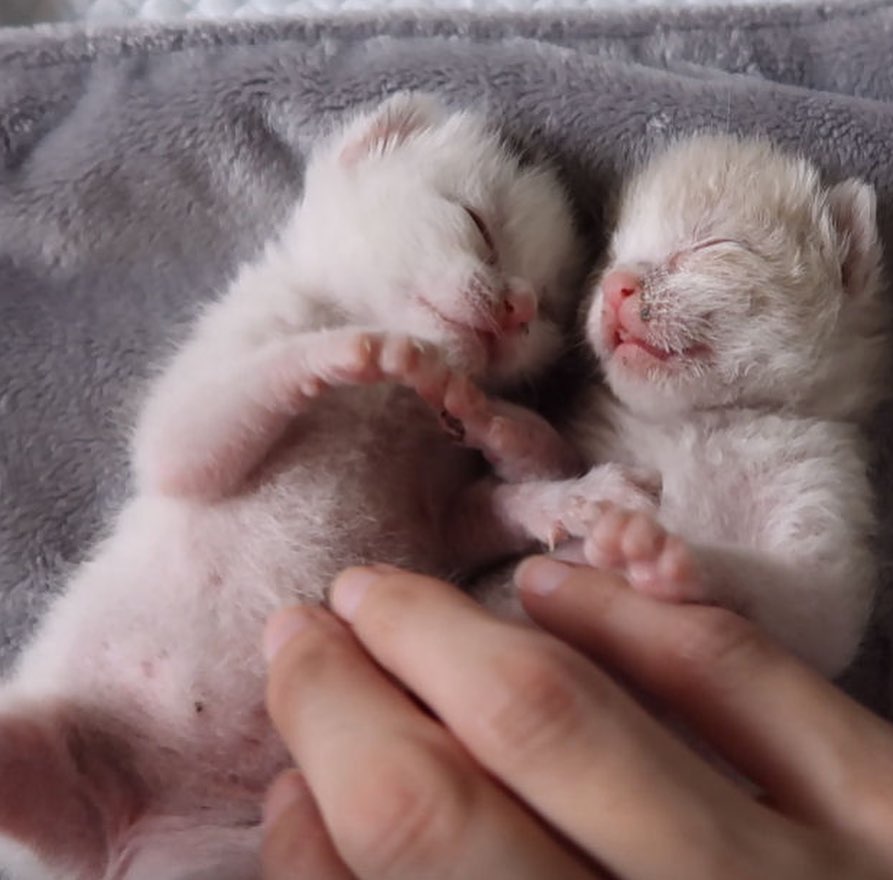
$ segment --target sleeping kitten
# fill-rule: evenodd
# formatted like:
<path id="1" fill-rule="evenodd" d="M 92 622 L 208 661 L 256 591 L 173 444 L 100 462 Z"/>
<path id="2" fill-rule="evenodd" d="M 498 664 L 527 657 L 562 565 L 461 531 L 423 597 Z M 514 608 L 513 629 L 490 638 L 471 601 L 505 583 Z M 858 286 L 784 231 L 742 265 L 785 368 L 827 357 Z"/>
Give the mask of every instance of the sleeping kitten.
<path id="1" fill-rule="evenodd" d="M 719 604 L 741 612 L 826 674 L 835 676 L 852 661 L 867 623 L 876 587 L 876 564 L 869 546 L 875 525 L 866 446 L 859 427 L 883 395 L 888 341 L 873 187 L 855 179 L 825 187 L 815 166 L 763 142 L 701 135 L 677 144 L 646 166 L 627 186 L 610 248 L 608 267 L 594 283 L 585 326 L 588 340 L 601 361 L 609 390 L 594 386 L 571 434 L 590 462 L 614 462 L 625 468 L 652 468 L 662 483 L 659 512 L 632 512 L 619 505 L 593 504 L 590 476 L 578 481 L 500 487 L 496 495 L 504 519 L 547 542 L 569 536 L 583 538 L 586 561 L 624 573 L 633 588 L 667 600 Z"/>
<path id="2" fill-rule="evenodd" d="M 0 857 L 13 876 L 86 880 L 247 880 L 258 877 L 259 809 L 265 787 L 288 760 L 266 720 L 259 638 L 270 611 L 301 598 L 317 601 L 336 572 L 348 564 L 381 560 L 449 577 L 522 549 L 512 537 L 476 527 L 474 485 L 481 469 L 477 455 L 450 442 L 423 399 L 440 408 L 458 368 L 499 389 L 532 376 L 556 355 L 579 264 L 578 245 L 565 195 L 549 170 L 520 166 L 478 115 L 452 112 L 427 95 L 401 94 L 346 126 L 312 153 L 303 198 L 282 233 L 255 262 L 243 267 L 224 296 L 205 310 L 190 336 L 152 389 L 134 435 L 136 494 L 48 614 L 4 688 L 0 725 Z M 513 448 L 482 449 L 503 463 L 502 476 L 565 476 L 576 466 L 564 443 L 535 416 L 525 417 Z"/>

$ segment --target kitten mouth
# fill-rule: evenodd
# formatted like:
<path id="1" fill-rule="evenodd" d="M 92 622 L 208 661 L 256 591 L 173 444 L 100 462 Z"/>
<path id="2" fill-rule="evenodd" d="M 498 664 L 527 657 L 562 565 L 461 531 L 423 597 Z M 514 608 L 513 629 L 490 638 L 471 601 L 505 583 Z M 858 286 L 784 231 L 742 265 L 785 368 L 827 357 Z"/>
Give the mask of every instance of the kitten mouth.
<path id="1" fill-rule="evenodd" d="M 447 315 L 423 296 L 419 295 L 416 300 L 440 322 L 449 328 L 464 340 L 472 340 L 478 348 L 482 349 L 488 364 L 493 363 L 500 355 L 502 348 L 502 343 L 511 336 L 523 336 L 528 332 L 524 329 L 508 332 L 482 319 L 478 322 L 468 322 Z"/>
<path id="2" fill-rule="evenodd" d="M 613 350 L 616 351 L 624 345 L 633 345 L 643 350 L 652 357 L 664 362 L 674 356 L 675 352 L 655 346 L 644 339 L 635 336 L 622 327 L 618 327 L 614 332 L 613 337 Z"/>
<path id="3" fill-rule="evenodd" d="M 611 350 L 612 355 L 624 346 L 633 346 L 643 351 L 651 357 L 662 362 L 683 358 L 692 359 L 704 356 L 709 350 L 706 345 L 698 343 L 679 349 L 663 348 L 641 337 L 635 335 L 619 324 L 613 331 Z"/>

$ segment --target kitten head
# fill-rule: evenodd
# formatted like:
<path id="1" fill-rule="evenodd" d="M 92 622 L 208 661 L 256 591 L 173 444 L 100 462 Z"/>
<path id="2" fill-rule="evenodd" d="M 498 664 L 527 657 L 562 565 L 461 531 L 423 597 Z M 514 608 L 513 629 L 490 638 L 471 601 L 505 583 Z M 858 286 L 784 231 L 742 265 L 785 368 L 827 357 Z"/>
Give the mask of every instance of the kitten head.
<path id="1" fill-rule="evenodd" d="M 559 328 L 568 311 L 580 263 L 579 245 L 567 199 L 554 174 L 542 167 L 522 167 L 480 115 L 450 111 L 435 97 L 419 93 L 398 93 L 371 112 L 358 117 L 315 150 L 308 166 L 303 203 L 298 215 L 295 243 L 302 272 L 354 321 L 412 335 L 440 344 L 456 366 L 498 383 L 513 380 L 539 368 L 557 353 L 561 337 Z"/>
<path id="2" fill-rule="evenodd" d="M 881 250 L 875 220 L 875 192 L 868 184 L 852 179 L 831 187 L 822 186 L 817 168 L 806 160 L 784 154 L 765 141 L 701 135 L 676 144 L 645 167 L 627 186 L 610 247 L 607 269 L 595 279 L 586 322 L 587 335 L 604 366 L 609 385 L 624 403 L 645 415 L 730 405 L 787 408 L 829 417 L 861 417 L 878 400 L 884 384 L 881 375 L 885 357 L 885 318 L 879 294 Z"/>

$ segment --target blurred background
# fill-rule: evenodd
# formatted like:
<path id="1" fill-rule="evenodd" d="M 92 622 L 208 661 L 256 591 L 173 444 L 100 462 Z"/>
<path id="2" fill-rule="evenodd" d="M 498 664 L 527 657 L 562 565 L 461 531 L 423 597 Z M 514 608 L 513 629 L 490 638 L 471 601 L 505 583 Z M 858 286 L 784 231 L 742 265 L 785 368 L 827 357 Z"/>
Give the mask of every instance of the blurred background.
<path id="1" fill-rule="evenodd" d="M 156 20 L 174 20 L 208 18 L 242 18 L 269 15 L 288 15 L 369 10 L 385 11 L 391 9 L 443 9 L 532 11 L 552 9 L 611 8 L 619 9 L 636 7 L 729 5 L 715 0 L 0 0 L 0 25 L 21 25 L 41 22 L 84 21 L 96 23 Z M 737 4 L 762 4 L 767 0 L 736 0 Z M 779 2 L 805 2 L 805 0 L 775 0 Z"/>

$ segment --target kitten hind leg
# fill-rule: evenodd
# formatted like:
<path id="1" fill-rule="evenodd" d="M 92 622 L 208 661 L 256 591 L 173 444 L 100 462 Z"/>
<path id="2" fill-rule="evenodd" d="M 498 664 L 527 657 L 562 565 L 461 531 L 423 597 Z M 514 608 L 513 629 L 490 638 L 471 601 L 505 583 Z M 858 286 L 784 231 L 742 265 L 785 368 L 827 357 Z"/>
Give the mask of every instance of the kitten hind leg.
<path id="1" fill-rule="evenodd" d="M 238 809 L 221 812 L 204 809 L 186 816 L 150 816 L 137 823 L 117 854 L 107 873 L 116 880 L 213 880 L 260 880 L 261 871 L 260 856 L 262 833 L 259 817 L 238 816 Z M 297 878 L 297 880 L 315 880 L 315 878 Z"/>
<path id="2" fill-rule="evenodd" d="M 0 868 L 22 865 L 25 851 L 34 857 L 26 860 L 33 870 L 40 864 L 39 878 L 65 877 L 69 880 L 94 880 L 103 876 L 109 856 L 110 842 L 136 819 L 147 803 L 147 790 L 133 772 L 129 751 L 118 737 L 59 707 L 41 706 L 0 714 L 0 836 L 8 845 L 0 847 L 0 857 L 12 858 L 12 865 L 0 864 Z"/>

